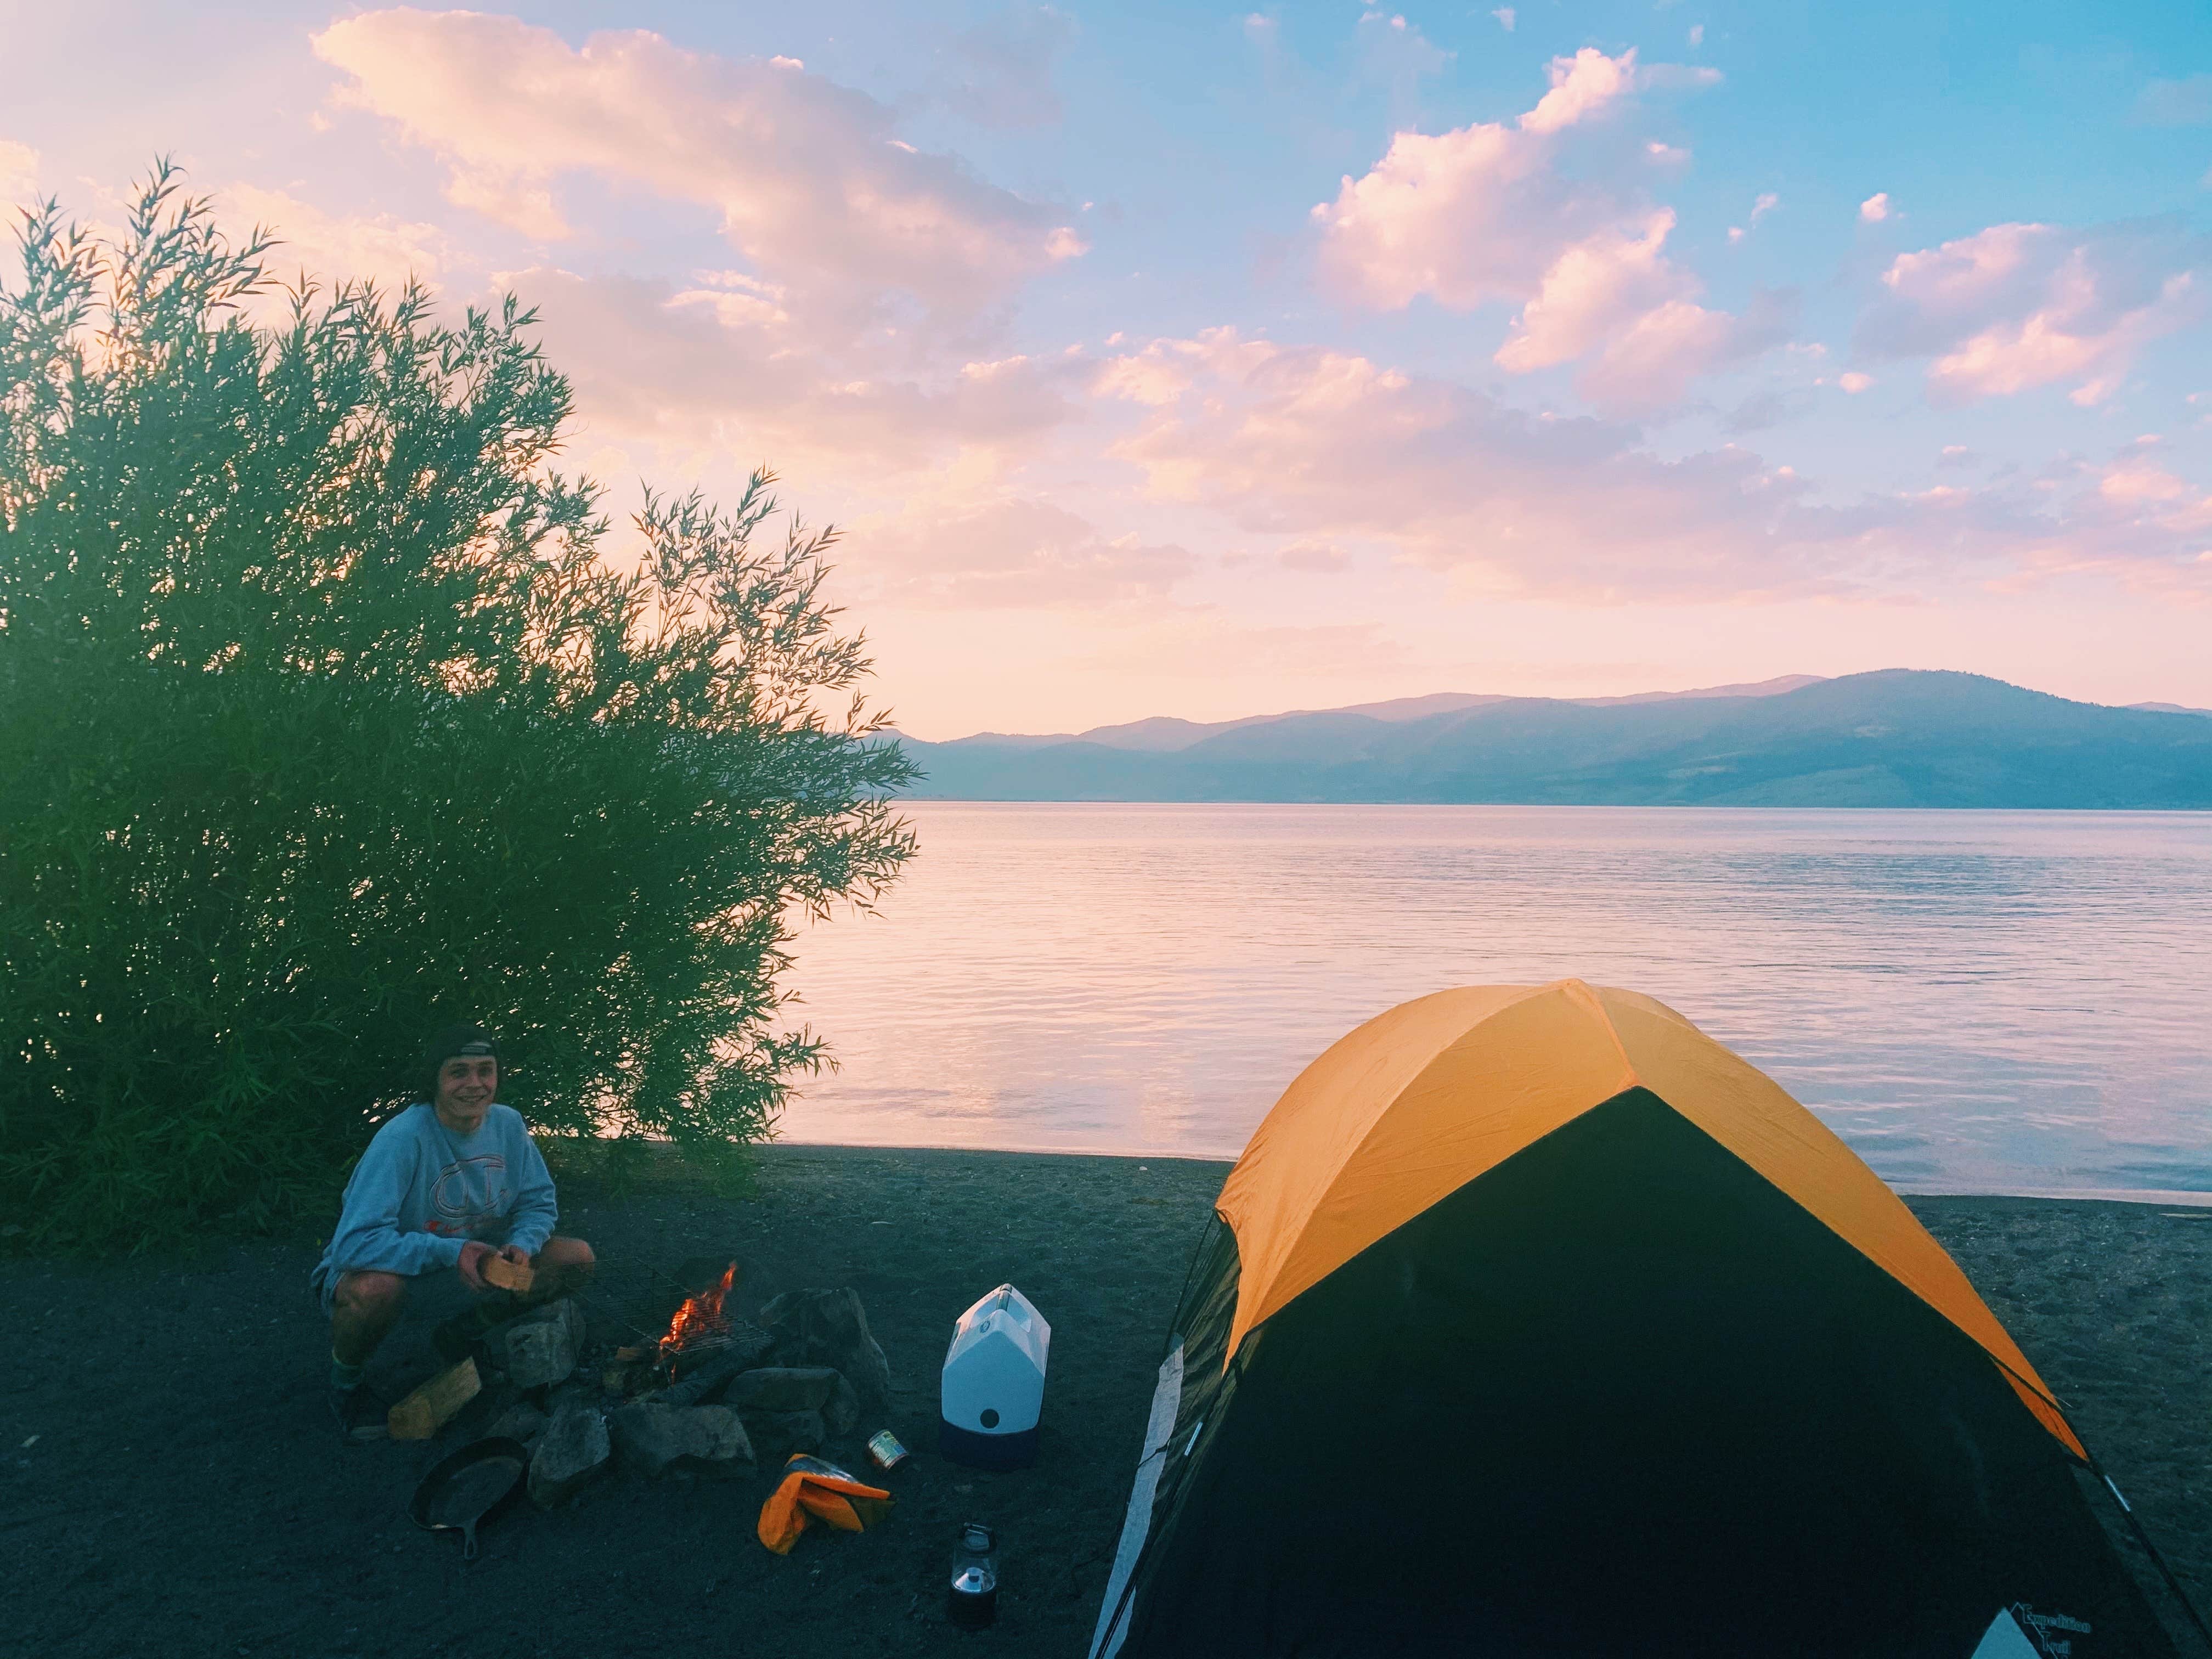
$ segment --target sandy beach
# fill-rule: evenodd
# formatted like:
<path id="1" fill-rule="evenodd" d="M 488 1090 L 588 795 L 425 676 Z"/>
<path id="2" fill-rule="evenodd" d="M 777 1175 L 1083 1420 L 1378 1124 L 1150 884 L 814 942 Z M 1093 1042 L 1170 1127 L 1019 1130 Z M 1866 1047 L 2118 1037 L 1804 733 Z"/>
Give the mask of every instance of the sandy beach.
<path id="1" fill-rule="evenodd" d="M 607 1481 L 550 1514 L 520 1506 L 487 1532 L 479 1563 L 410 1524 L 404 1505 L 416 1478 L 450 1443 L 340 1445 L 323 1407 L 324 1334 L 304 1284 L 316 1241 L 228 1247 L 187 1263 L 15 1261 L 0 1265 L 1 1546 L 9 1560 L 7 1627 L 15 1650 L 76 1655 L 545 1656 L 953 1653 L 1080 1656 L 1118 1531 L 1157 1360 L 1188 1262 L 1227 1166 L 1177 1160 L 781 1146 L 763 1152 L 755 1194 L 735 1202 L 666 1188 L 618 1200 L 570 1184 L 562 1224 L 595 1244 L 605 1267 L 590 1305 L 593 1338 L 618 1339 L 626 1322 L 665 1319 L 670 1294 L 653 1271 L 724 1251 L 744 1264 L 742 1311 L 789 1287 L 852 1285 L 860 1294 L 894 1372 L 892 1427 L 915 1455 L 888 1479 L 898 1507 L 882 1529 L 860 1537 L 806 1538 L 788 1559 L 770 1557 L 752 1536 L 769 1473 L 729 1480 Z M 1933 1198 L 1910 1200 L 2037 1364 L 2202 1604 L 2212 1592 L 2212 1212 L 2046 1199 Z M 1035 1468 L 990 1475 L 947 1463 L 934 1455 L 935 1377 L 954 1316 L 977 1295 L 1011 1279 L 1054 1326 L 1042 1455 Z M 1006 1577 L 999 1625 L 978 1635 L 945 1624 L 939 1582 L 957 1523 L 973 1517 L 1000 1528 Z M 380 1352 L 372 1380 L 400 1389 L 430 1370 L 425 1310 Z"/>

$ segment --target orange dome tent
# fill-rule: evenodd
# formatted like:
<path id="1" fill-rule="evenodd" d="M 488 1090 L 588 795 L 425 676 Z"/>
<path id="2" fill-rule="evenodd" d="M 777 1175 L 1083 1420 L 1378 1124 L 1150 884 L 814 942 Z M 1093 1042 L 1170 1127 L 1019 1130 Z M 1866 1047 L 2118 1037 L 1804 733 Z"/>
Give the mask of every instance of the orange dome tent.
<path id="1" fill-rule="evenodd" d="M 1975 1656 L 2006 1651 L 2008 1619 L 2031 1654 L 2053 1614 L 2077 1659 L 2175 1650 L 2089 1511 L 2075 1475 L 2087 1453 L 2052 1393 L 1961 1272 L 1901 1201 L 1838 1138 L 1766 1077 L 1656 1000 L 1575 981 L 1449 990 L 1396 1007 L 1352 1031 L 1305 1068 L 1256 1130 L 1225 1183 L 1170 1338 L 1094 1655 L 1415 1653 Z"/>

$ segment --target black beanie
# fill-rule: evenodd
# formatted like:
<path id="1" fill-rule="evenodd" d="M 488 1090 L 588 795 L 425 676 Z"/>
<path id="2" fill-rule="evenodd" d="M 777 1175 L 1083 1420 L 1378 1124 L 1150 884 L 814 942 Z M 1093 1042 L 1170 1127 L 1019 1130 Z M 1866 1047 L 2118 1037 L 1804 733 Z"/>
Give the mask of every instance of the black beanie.
<path id="1" fill-rule="evenodd" d="M 424 1048 L 422 1074 L 422 1098 L 433 1102 L 436 1100 L 438 1076 L 445 1060 L 454 1056 L 489 1054 L 503 1073 L 497 1040 L 489 1031 L 477 1024 L 463 1023 L 447 1027 L 432 1038 Z"/>

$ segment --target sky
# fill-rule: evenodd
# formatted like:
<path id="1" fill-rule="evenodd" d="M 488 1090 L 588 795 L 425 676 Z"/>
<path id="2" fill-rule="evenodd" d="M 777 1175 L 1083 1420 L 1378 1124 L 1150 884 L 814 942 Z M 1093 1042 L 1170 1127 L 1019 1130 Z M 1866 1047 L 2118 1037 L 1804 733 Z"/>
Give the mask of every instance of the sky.
<path id="1" fill-rule="evenodd" d="M 245 3 L 160 7 L 0 3 L 0 198 L 46 198 L 102 223 L 156 154 L 173 155 L 237 228 L 274 226 L 287 270 L 433 284 L 446 311 L 518 294 L 578 398 L 566 466 L 600 480 L 623 517 L 647 484 L 730 498 L 764 464 L 787 509 L 842 532 L 829 592 L 872 641 L 878 698 L 914 736 L 1071 730 L 1163 713 L 1205 720 L 1446 690 L 1585 696 L 1900 666 L 1970 670 L 2092 702 L 2212 704 L 2212 8 L 2177 4 L 1525 3 L 1508 6 L 1086 4 L 538 5 L 476 13 Z"/>

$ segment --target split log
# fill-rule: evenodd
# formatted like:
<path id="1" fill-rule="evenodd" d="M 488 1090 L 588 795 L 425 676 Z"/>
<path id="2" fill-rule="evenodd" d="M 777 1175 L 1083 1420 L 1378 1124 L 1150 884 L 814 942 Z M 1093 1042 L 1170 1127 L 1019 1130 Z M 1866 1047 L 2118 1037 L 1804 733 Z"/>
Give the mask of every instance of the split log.
<path id="1" fill-rule="evenodd" d="M 528 1261 L 517 1264 L 499 1255 L 485 1257 L 477 1269 L 481 1276 L 489 1285 L 524 1297 L 531 1292 L 534 1279 L 534 1269 Z"/>
<path id="2" fill-rule="evenodd" d="M 388 1434 L 394 1440 L 430 1439 L 480 1391 L 481 1383 L 473 1357 L 469 1357 L 424 1382 L 390 1408 L 387 1416 Z"/>
<path id="3" fill-rule="evenodd" d="M 729 1345 L 713 1351 L 678 1382 L 661 1393 L 657 1398 L 665 1404 L 680 1407 L 699 1403 L 741 1372 L 757 1367 L 773 1345 L 775 1340 L 767 1333 L 751 1326 L 741 1325 L 732 1331 Z"/>

